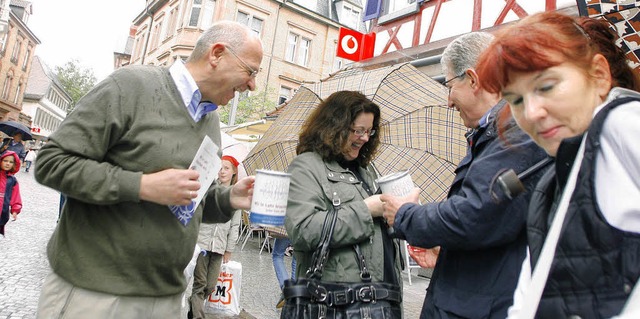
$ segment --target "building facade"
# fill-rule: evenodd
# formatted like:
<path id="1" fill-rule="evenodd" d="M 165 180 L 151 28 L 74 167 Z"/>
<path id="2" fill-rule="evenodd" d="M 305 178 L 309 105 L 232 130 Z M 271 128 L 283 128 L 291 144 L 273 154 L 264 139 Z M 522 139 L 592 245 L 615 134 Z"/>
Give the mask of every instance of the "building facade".
<path id="1" fill-rule="evenodd" d="M 258 91 L 264 91 L 267 97 L 277 105 L 282 103 L 291 97 L 299 86 L 305 82 L 316 82 L 341 68 L 348 62 L 336 56 L 339 27 L 347 27 L 364 31 L 364 25 L 361 18 L 362 6 L 359 0 L 324 1 L 320 0 L 298 0 L 290 1 L 268 0 L 153 0 L 148 2 L 145 10 L 137 16 L 133 22 L 131 36 L 133 43 L 129 52 L 116 53 L 113 60 L 120 66 L 131 64 L 149 64 L 169 66 L 178 59 L 185 60 L 191 52 L 200 34 L 214 22 L 221 20 L 233 20 L 247 25 L 263 40 L 264 58 L 256 80 Z M 265 109 L 262 114 L 273 110 Z"/>
<path id="2" fill-rule="evenodd" d="M 27 86 L 24 95 L 22 110 L 21 112 L 32 119 L 31 130 L 34 141 L 32 146 L 39 147 L 47 138 L 52 133 L 56 130 L 71 110 L 72 99 L 59 82 L 58 78 L 38 56 L 35 56 L 32 63 Z"/>
<path id="3" fill-rule="evenodd" d="M 35 49 L 40 42 L 39 40 L 26 25 L 32 12 L 32 7 L 29 1 L 11 0 L 9 3 L 8 19 L 5 33 L 0 34 L 0 120 L 10 120 L 20 122 L 28 126 L 31 124 L 31 118 L 21 112 L 24 92 L 28 82 L 28 77 Z"/>
<path id="4" fill-rule="evenodd" d="M 472 1 L 452 0 L 366 0 L 363 19 L 368 21 L 369 31 L 377 33 L 374 58 L 356 63 L 354 67 L 371 68 L 406 62 L 410 62 L 431 77 L 442 82 L 445 76 L 441 74 L 440 57 L 446 46 L 459 35 L 474 31 L 494 32 L 504 26 L 537 12 L 558 10 L 566 14 L 578 16 L 576 0 L 522 0 L 500 1 L 476 0 Z"/>

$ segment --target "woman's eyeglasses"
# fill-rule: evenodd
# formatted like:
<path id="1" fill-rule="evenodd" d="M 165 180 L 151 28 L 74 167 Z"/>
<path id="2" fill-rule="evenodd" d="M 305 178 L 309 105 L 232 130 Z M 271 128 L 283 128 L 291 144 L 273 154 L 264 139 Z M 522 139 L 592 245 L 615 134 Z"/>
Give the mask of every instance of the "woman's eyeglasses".
<path id="1" fill-rule="evenodd" d="M 365 135 L 366 134 L 370 137 L 374 136 L 376 132 L 377 131 L 373 129 L 369 130 L 354 129 L 350 129 L 350 131 L 354 133 L 356 136 L 361 137 Z"/>

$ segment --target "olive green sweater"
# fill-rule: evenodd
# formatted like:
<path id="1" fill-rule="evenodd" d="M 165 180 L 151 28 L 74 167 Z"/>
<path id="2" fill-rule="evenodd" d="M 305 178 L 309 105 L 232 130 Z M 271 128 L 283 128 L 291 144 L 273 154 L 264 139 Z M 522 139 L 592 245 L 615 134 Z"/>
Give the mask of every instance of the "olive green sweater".
<path id="1" fill-rule="evenodd" d="M 139 296 L 166 296 L 182 292 L 187 288 L 183 271 L 192 256 L 203 211 L 202 203 L 197 209 L 194 217 L 185 228 L 166 206 L 139 200 L 141 174 L 157 172 L 169 168 L 188 168 L 206 134 L 220 146 L 219 118 L 216 112 L 209 113 L 197 123 L 191 118 L 167 69 L 147 66 L 134 66 L 117 70 L 83 97 L 40 152 L 36 161 L 36 178 L 38 182 L 55 189 L 68 196 L 58 224 L 47 247 L 48 259 L 54 272 L 74 285 L 87 289 L 116 295 Z M 213 186 L 205 200 L 209 219 L 223 222 L 231 218 L 232 210 L 229 200 L 229 189 Z"/>

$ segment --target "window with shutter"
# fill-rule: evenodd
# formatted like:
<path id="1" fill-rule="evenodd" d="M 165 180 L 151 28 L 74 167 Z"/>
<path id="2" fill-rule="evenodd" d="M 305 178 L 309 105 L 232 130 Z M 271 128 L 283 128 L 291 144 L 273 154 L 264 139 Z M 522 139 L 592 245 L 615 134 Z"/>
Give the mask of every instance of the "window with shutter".
<path id="1" fill-rule="evenodd" d="M 381 8 L 382 0 L 368 0 L 364 12 L 363 17 L 363 21 L 367 21 L 379 17 Z"/>

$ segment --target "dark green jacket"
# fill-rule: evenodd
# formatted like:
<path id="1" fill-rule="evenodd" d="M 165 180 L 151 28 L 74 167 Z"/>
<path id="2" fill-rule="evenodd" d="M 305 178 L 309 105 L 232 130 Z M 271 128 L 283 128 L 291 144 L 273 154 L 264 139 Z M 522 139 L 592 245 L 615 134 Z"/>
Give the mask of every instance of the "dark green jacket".
<path id="1" fill-rule="evenodd" d="M 332 192 L 337 191 L 341 202 L 341 206 L 331 243 L 331 251 L 322 276 L 322 280 L 342 282 L 360 282 L 360 270 L 357 263 L 353 245 L 359 244 L 374 282 L 383 281 L 383 239 L 379 219 L 373 220 L 363 199 L 369 196 L 353 173 L 343 168 L 337 162 L 324 162 L 317 153 L 307 152 L 297 156 L 290 165 L 288 171 L 292 175 L 291 179 L 285 223 L 297 259 L 297 278 L 303 278 L 311 262 L 311 257 L 319 242 L 323 223 L 328 210 L 332 207 Z M 372 167 L 360 168 L 360 174 L 371 187 L 374 194 L 378 187 L 374 182 L 377 177 Z M 395 269 L 396 277 L 402 282 L 400 274 L 400 257 L 397 243 L 394 239 Z"/>

